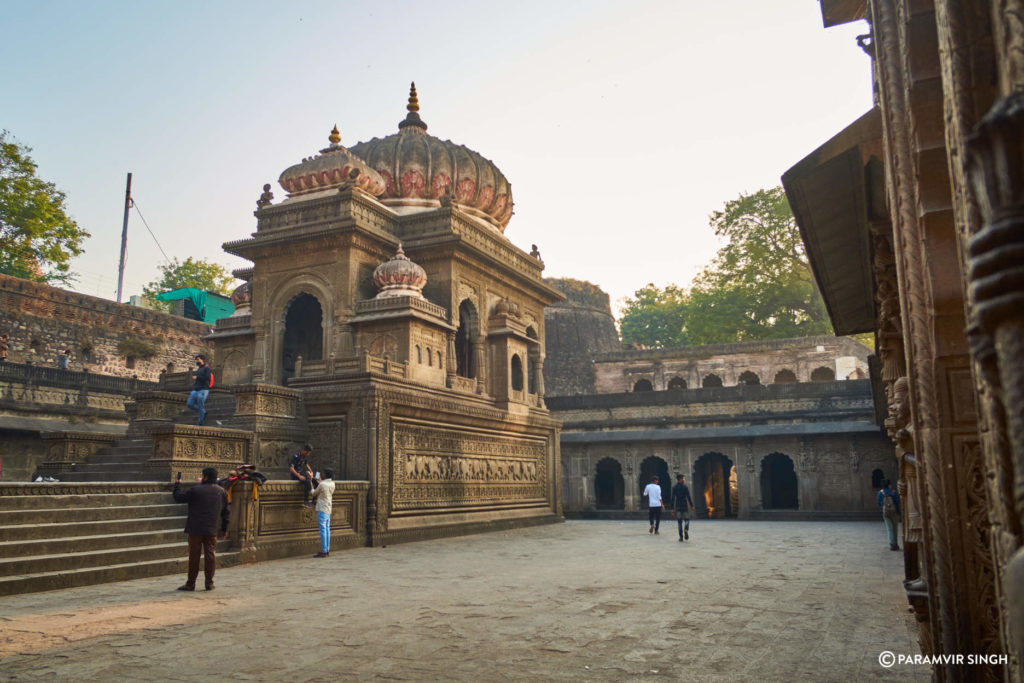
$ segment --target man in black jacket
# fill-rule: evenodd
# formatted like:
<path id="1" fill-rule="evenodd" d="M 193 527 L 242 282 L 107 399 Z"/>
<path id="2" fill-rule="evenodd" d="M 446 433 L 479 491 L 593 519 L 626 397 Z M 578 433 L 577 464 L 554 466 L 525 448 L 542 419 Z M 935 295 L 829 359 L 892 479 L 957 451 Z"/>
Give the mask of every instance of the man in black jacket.
<path id="1" fill-rule="evenodd" d="M 228 501 L 226 491 L 217 484 L 217 469 L 210 467 L 203 469 L 201 482 L 184 492 L 180 490 L 180 472 L 174 485 L 173 494 L 175 502 L 188 504 L 188 514 L 184 530 L 188 537 L 189 556 L 187 582 L 177 590 L 194 591 L 199 569 L 200 550 L 204 555 L 204 564 L 205 586 L 207 591 L 213 590 L 216 561 L 216 545 L 218 537 L 225 539 L 229 520 Z"/>
<path id="2" fill-rule="evenodd" d="M 203 425 L 206 416 L 205 403 L 212 385 L 212 372 L 203 355 L 197 355 L 195 358 L 197 369 L 193 376 L 194 384 L 193 389 L 188 398 L 187 405 L 190 409 L 196 410 L 198 414 L 197 425 Z"/>
<path id="3" fill-rule="evenodd" d="M 679 541 L 688 540 L 689 536 L 688 532 L 694 506 L 689 490 L 685 482 L 685 476 L 681 474 L 677 474 L 677 483 L 673 488 L 673 507 L 679 529 Z"/>

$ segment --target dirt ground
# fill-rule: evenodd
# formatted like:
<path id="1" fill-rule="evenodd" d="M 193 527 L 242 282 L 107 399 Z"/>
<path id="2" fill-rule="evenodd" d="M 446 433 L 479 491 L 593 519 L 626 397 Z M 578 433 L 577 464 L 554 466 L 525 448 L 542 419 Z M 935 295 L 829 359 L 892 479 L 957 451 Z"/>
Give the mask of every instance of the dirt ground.
<path id="1" fill-rule="evenodd" d="M 397 680 L 566 680 L 811 681 L 930 680 L 927 667 L 879 665 L 880 653 L 917 654 L 916 634 L 901 583 L 903 554 L 889 552 L 882 523 L 694 521 L 689 542 L 678 542 L 674 522 L 669 521 L 658 535 L 649 534 L 646 522 L 573 521 L 562 524 L 482 535 L 333 553 L 328 559 L 298 558 L 225 569 L 217 573 L 215 592 L 178 593 L 183 576 L 172 576 L 0 598 L 0 680 L 185 681 L 216 679 L 274 681 Z"/>

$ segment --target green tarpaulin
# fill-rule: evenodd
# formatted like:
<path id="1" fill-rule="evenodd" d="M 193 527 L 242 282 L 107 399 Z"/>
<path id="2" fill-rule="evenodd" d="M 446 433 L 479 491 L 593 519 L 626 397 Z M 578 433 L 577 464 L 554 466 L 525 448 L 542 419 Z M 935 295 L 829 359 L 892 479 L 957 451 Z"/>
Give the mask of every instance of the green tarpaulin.
<path id="1" fill-rule="evenodd" d="M 155 298 L 161 301 L 172 301 L 184 299 L 189 299 L 202 316 L 203 322 L 215 324 L 217 320 L 231 316 L 235 311 L 235 307 L 229 298 L 219 295 L 209 293 L 203 290 L 192 288 L 182 288 L 159 294 Z"/>

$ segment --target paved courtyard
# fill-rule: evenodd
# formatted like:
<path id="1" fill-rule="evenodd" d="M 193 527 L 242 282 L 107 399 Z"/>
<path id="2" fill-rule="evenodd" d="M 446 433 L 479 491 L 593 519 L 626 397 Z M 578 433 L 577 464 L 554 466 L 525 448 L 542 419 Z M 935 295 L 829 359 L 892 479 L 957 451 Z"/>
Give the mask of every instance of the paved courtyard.
<path id="1" fill-rule="evenodd" d="M 215 592 L 178 593 L 182 577 L 175 576 L 0 598 L 0 680 L 182 681 L 219 679 L 280 681 L 391 680 L 561 680 L 814 681 L 929 680 L 927 667 L 879 666 L 879 653 L 917 654 L 916 636 L 901 585 L 902 554 L 889 552 L 882 523 L 695 521 L 689 543 L 679 543 L 671 520 L 657 537 L 648 534 L 646 522 L 571 521 L 564 524 L 403 545 L 338 552 L 327 559 L 290 559 L 221 570 Z"/>

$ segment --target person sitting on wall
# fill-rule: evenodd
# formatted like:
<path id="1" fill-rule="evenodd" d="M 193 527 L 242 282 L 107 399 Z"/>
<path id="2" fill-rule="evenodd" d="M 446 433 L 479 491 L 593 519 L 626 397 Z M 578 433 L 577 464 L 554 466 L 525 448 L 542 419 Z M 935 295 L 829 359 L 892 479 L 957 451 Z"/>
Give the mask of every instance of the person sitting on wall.
<path id="1" fill-rule="evenodd" d="M 0 335 L 0 363 L 5 362 L 7 358 L 9 349 L 9 335 L 5 333 L 5 334 Z"/>
<path id="2" fill-rule="evenodd" d="M 64 349 L 58 357 L 58 369 L 63 370 L 68 370 L 71 357 L 71 353 L 70 349 Z"/>
<path id="3" fill-rule="evenodd" d="M 307 460 L 313 449 L 311 445 L 306 443 L 299 452 L 293 455 L 290 464 L 289 471 L 292 478 L 300 482 L 303 488 L 304 496 L 303 504 L 309 507 L 314 507 L 309 501 L 312 485 L 313 475 Z"/>
<path id="4" fill-rule="evenodd" d="M 187 405 L 190 409 L 197 411 L 197 425 L 203 425 L 206 415 L 205 405 L 212 383 L 212 372 L 208 365 L 203 355 L 195 355 L 197 370 L 192 377 L 194 384 L 193 389 L 188 398 Z"/>

